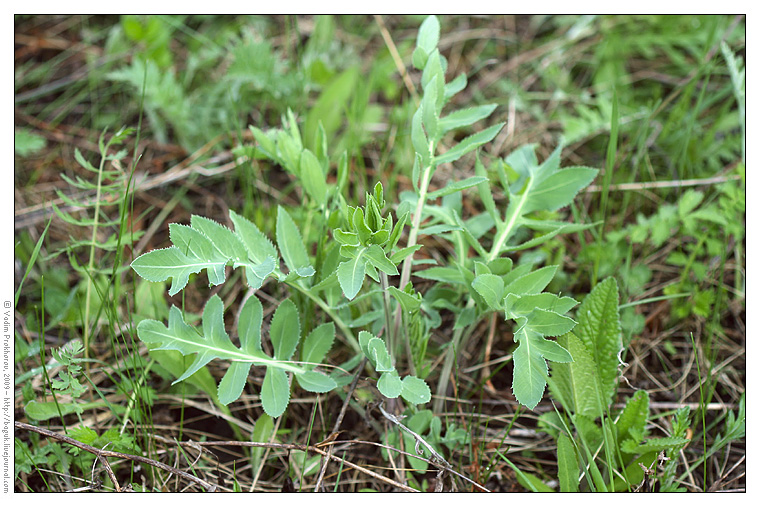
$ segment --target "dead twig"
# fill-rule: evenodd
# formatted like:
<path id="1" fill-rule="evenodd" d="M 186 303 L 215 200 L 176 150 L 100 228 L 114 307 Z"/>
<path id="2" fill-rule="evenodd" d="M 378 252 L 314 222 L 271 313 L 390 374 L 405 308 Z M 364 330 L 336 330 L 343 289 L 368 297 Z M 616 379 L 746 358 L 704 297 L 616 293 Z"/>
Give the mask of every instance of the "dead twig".
<path id="1" fill-rule="evenodd" d="M 88 445 L 61 434 L 42 428 L 20 422 L 14 422 L 15 427 L 24 430 L 35 432 L 47 437 L 69 444 L 95 455 L 105 465 L 107 465 L 105 458 L 110 457 L 118 458 L 138 462 L 161 469 L 203 486 L 207 491 L 212 492 L 216 490 L 216 486 L 205 481 L 188 473 L 171 466 L 155 460 L 141 456 L 133 455 L 101 449 Z M 118 491 L 121 491 L 109 466 L 105 467 L 115 485 Z"/>

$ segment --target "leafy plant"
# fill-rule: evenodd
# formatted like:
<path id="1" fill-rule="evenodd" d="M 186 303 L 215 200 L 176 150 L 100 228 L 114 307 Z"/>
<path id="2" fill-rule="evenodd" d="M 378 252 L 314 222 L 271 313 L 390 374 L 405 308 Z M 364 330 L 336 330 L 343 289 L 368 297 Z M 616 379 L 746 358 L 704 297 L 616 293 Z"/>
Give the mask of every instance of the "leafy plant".
<path id="1" fill-rule="evenodd" d="M 643 467 L 650 467 L 661 451 L 672 457 L 691 441 L 685 437 L 688 418 L 688 410 L 680 415 L 678 428 L 668 437 L 649 437 L 647 425 L 649 414 L 649 397 L 647 391 L 639 390 L 630 397 L 621 411 L 615 415 L 611 407 L 617 389 L 622 346 L 617 283 L 614 278 L 608 278 L 597 284 L 578 309 L 579 324 L 573 331 L 562 336 L 557 340 L 573 355 L 574 362 L 555 365 L 549 385 L 554 397 L 562 403 L 565 415 L 555 412 L 541 416 L 541 426 L 557 440 L 560 489 L 565 492 L 579 491 L 581 478 L 585 474 L 587 488 L 593 491 L 623 491 L 635 489 L 644 479 Z M 599 464 L 596 457 L 598 450 L 604 451 Z"/>

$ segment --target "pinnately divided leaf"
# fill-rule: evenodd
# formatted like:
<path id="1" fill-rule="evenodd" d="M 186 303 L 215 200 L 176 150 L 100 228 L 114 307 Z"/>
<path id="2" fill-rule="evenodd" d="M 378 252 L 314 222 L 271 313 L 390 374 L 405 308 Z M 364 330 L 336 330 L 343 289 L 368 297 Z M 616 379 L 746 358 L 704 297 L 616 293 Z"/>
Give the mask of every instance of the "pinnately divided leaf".
<path id="1" fill-rule="evenodd" d="M 541 399 L 545 390 L 548 373 L 547 359 L 556 362 L 569 362 L 573 359 L 569 352 L 554 341 L 547 340 L 524 326 L 514 334 L 519 344 L 513 355 L 514 366 L 513 375 L 513 393 L 520 403 L 531 409 L 535 407 Z"/>
<path id="2" fill-rule="evenodd" d="M 268 357 L 261 348 L 262 305 L 255 296 L 250 297 L 242 307 L 239 320 L 240 348 L 236 347 L 225 330 L 223 316 L 223 303 L 216 294 L 207 302 L 202 315 L 201 332 L 185 323 L 180 310 L 175 307 L 171 307 L 168 326 L 154 320 L 143 320 L 137 327 L 138 337 L 145 343 L 154 345 L 152 350 L 175 350 L 185 355 L 195 354 L 195 360 L 174 383 L 184 380 L 214 359 L 224 359 L 232 362 L 218 386 L 218 397 L 222 403 L 227 404 L 239 398 L 246 383 L 251 366 L 263 366 L 267 368 L 261 392 L 261 398 L 264 409 L 270 417 L 278 417 L 284 412 L 290 397 L 290 388 L 287 372 L 294 373 L 302 388 L 315 392 L 326 392 L 336 387 L 335 381 L 321 373 L 313 371 L 314 365 L 303 366 L 290 360 L 300 339 L 300 329 L 297 308 L 289 299 L 282 302 L 275 312 L 270 327 L 270 338 L 276 357 Z M 329 348 L 329 329 L 325 328 L 327 337 L 312 340 L 312 356 L 322 358 Z"/>
<path id="3" fill-rule="evenodd" d="M 231 211 L 230 216 L 236 228 L 235 232 L 209 219 L 196 216 L 191 217 L 191 225 L 170 224 L 170 236 L 173 246 L 148 252 L 135 259 L 131 266 L 139 275 L 149 281 L 158 282 L 172 278 L 172 284 L 168 294 L 175 295 L 187 285 L 190 275 L 199 273 L 205 269 L 210 283 L 215 286 L 225 281 L 225 267 L 231 264 L 233 268 L 244 267 L 249 285 L 254 288 L 259 288 L 266 277 L 274 271 L 277 253 L 270 241 L 250 222 Z"/>

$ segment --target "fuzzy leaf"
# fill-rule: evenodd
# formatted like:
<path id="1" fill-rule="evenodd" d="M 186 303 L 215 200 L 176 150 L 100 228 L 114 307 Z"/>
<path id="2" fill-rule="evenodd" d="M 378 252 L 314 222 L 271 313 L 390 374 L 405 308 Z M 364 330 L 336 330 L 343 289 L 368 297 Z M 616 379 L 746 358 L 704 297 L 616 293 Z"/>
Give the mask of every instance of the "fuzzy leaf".
<path id="1" fill-rule="evenodd" d="M 416 46 L 424 50 L 426 54 L 430 54 L 437 47 L 440 36 L 440 24 L 436 16 L 431 15 L 424 20 L 419 29 L 416 42 Z"/>
<path id="2" fill-rule="evenodd" d="M 300 339 L 300 323 L 297 309 L 294 303 L 290 300 L 286 299 L 277 308 L 271 321 L 270 328 L 270 340 L 274 349 L 274 358 L 278 360 L 285 361 L 290 360 Z"/>
<path id="3" fill-rule="evenodd" d="M 534 331 L 539 333 L 544 336 L 548 336 L 552 337 L 564 334 L 572 330 L 576 323 L 573 319 L 553 311 L 536 308 L 529 314 L 527 326 Z"/>
<path id="4" fill-rule="evenodd" d="M 596 366 L 593 358 L 582 342 L 572 332 L 558 338 L 557 342 L 567 350 L 573 357 L 573 363 L 557 364 L 553 366 L 552 375 L 553 381 L 551 387 L 554 392 L 554 396 L 564 405 L 566 409 L 580 415 L 593 419 L 602 415 L 604 409 L 600 395 Z"/>
<path id="5" fill-rule="evenodd" d="M 536 294 L 541 293 L 552 280 L 558 266 L 546 266 L 519 277 L 507 285 L 504 290 L 504 294 L 509 294 L 511 293 L 519 295 Z"/>
<path id="6" fill-rule="evenodd" d="M 547 340 L 529 329 L 523 327 L 514 334 L 519 344 L 513 355 L 514 366 L 513 373 L 513 393 L 519 402 L 532 410 L 541 399 L 546 386 L 546 380 L 548 376 L 548 370 L 546 359 L 558 362 L 569 362 L 573 359 L 568 351 L 555 342 Z"/>
<path id="7" fill-rule="evenodd" d="M 365 272 L 366 261 L 363 257 L 364 248 L 362 249 L 355 258 L 340 263 L 337 272 L 339 283 L 346 297 L 351 300 L 355 297 L 361 288 L 363 283 Z"/>
<path id="8" fill-rule="evenodd" d="M 338 386 L 335 380 L 322 373 L 314 371 L 308 371 L 303 373 L 295 374 L 295 377 L 301 387 L 308 392 L 321 393 L 329 392 Z"/>
<path id="9" fill-rule="evenodd" d="M 265 375 L 261 390 L 261 400 L 264 411 L 273 418 L 281 416 L 284 412 L 288 404 L 290 397 L 290 387 L 287 374 L 284 370 L 273 368 L 268 368 Z"/>
<path id="10" fill-rule="evenodd" d="M 441 135 L 451 130 L 462 127 L 469 126 L 480 120 L 489 116 L 496 108 L 497 104 L 489 104 L 480 106 L 467 108 L 456 111 L 440 119 L 439 124 L 439 131 Z"/>
<path id="11" fill-rule="evenodd" d="M 412 376 L 406 376 L 403 380 L 401 395 L 407 402 L 414 404 L 421 404 L 428 403 L 431 398 L 431 392 L 429 387 L 425 381 L 419 378 Z"/>
<path id="12" fill-rule="evenodd" d="M 332 346 L 335 336 L 335 325 L 331 322 L 322 324 L 311 331 L 304 341 L 301 352 L 301 358 L 304 363 L 321 363 L 325 356 Z M 311 367 L 311 365 L 304 365 L 307 367 Z"/>
<path id="13" fill-rule="evenodd" d="M 322 206 L 326 203 L 327 189 L 326 177 L 319 161 L 315 155 L 307 149 L 302 152 L 300 162 L 300 173 L 301 181 L 305 190 L 314 200 L 318 205 Z"/>
<path id="14" fill-rule="evenodd" d="M 546 210 L 553 211 L 568 205 L 579 191 L 587 186 L 596 177 L 598 170 L 586 167 L 570 167 L 559 171 L 536 185 L 530 193 L 522 211 L 526 214 L 536 210 Z"/>
<path id="15" fill-rule="evenodd" d="M 377 383 L 378 390 L 387 398 L 396 398 L 402 393 L 403 387 L 403 383 L 397 372 L 394 370 L 390 372 L 384 372 L 380 377 Z"/>
<path id="16" fill-rule="evenodd" d="M 598 370 L 601 390 L 605 406 L 609 404 L 616 390 L 619 364 L 618 355 L 622 348 L 622 338 L 618 305 L 618 289 L 616 280 L 610 277 L 597 284 L 578 309 L 577 314 L 578 324 L 573 331 L 584 344 L 591 354 Z"/>
<path id="17" fill-rule="evenodd" d="M 617 437 L 620 442 L 630 439 L 638 440 L 643 437 L 645 429 L 647 418 L 649 414 L 649 397 L 647 392 L 643 390 L 638 390 L 627 402 L 615 425 L 617 432 Z"/>
<path id="18" fill-rule="evenodd" d="M 428 194 L 428 199 L 434 199 L 441 197 L 470 188 L 484 182 L 488 181 L 487 178 L 479 176 L 472 176 L 474 177 L 469 177 L 463 180 L 450 182 L 443 188 Z"/>
<path id="19" fill-rule="evenodd" d="M 476 276 L 472 283 L 472 287 L 481 295 L 491 310 L 502 310 L 502 300 L 504 296 L 504 286 L 503 279 L 499 276 L 488 273 Z"/>
<path id="20" fill-rule="evenodd" d="M 499 123 L 473 135 L 469 136 L 442 155 L 435 158 L 435 165 L 439 165 L 457 160 L 467 153 L 474 150 L 480 146 L 491 141 L 498 133 L 504 125 L 504 123 Z"/>
<path id="21" fill-rule="evenodd" d="M 283 207 L 278 206 L 278 211 L 276 227 L 276 231 L 277 243 L 283 258 L 290 271 L 295 273 L 301 277 L 307 277 L 312 276 L 315 272 L 310 263 L 309 258 L 300 233 L 297 227 L 288 213 Z"/>

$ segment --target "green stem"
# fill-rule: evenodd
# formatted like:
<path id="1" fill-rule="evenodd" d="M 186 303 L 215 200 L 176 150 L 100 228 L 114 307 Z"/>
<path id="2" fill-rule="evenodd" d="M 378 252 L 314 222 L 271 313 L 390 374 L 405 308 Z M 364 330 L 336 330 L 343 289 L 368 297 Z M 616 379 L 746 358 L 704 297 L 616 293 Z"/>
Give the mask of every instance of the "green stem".
<path id="1" fill-rule="evenodd" d="M 101 193 L 103 172 L 106 159 L 106 153 L 101 154 L 101 158 L 98 172 L 98 176 L 96 190 L 95 205 L 90 248 L 90 252 L 88 266 L 88 276 L 85 305 L 85 316 L 83 324 L 83 338 L 85 359 L 89 356 L 89 340 L 90 336 L 89 329 L 89 320 L 94 273 L 95 243 L 97 238 L 97 234 L 99 219 L 99 213 L 101 201 Z M 111 143 L 107 143 L 105 149 L 106 152 Z"/>

